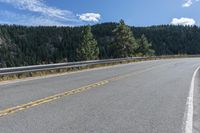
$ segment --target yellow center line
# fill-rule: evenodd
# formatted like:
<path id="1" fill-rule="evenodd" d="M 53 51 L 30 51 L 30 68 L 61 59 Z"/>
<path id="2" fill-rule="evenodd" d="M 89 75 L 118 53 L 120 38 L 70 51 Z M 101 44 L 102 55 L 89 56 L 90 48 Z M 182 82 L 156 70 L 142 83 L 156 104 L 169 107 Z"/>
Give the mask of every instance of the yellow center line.
<path id="1" fill-rule="evenodd" d="M 147 71 L 151 70 L 156 67 L 153 67 L 143 70 L 130 73 L 124 75 L 118 76 L 108 79 L 104 80 L 91 84 L 77 88 L 73 89 L 69 91 L 64 92 L 56 94 L 52 96 L 47 97 L 34 101 L 32 101 L 28 103 L 24 104 L 9 108 L 1 110 L 0 111 L 0 117 L 6 116 L 11 114 L 25 110 L 33 107 L 36 106 L 47 103 L 63 98 L 63 97 L 72 95 L 86 91 L 105 85 L 111 82 L 126 78 L 127 77 L 138 74 L 143 73 Z"/>

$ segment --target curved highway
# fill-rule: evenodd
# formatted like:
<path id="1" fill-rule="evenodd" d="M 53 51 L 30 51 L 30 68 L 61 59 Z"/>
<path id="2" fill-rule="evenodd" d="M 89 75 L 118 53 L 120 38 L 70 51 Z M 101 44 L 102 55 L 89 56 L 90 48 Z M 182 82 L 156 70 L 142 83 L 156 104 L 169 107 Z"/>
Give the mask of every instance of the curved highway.
<path id="1" fill-rule="evenodd" d="M 0 83 L 0 133 L 184 133 L 187 125 L 185 124 L 187 113 L 187 102 L 190 90 L 191 82 L 194 72 L 200 65 L 200 59 L 196 58 L 172 59 L 141 62 L 115 66 L 104 68 L 93 69 L 85 71 L 65 74 L 61 75 L 38 78 Z M 194 106 L 194 118 L 192 123 L 193 129 L 192 133 L 196 133 L 200 132 L 198 115 L 200 95 L 197 82 L 199 78 L 199 74 L 195 75 Z"/>

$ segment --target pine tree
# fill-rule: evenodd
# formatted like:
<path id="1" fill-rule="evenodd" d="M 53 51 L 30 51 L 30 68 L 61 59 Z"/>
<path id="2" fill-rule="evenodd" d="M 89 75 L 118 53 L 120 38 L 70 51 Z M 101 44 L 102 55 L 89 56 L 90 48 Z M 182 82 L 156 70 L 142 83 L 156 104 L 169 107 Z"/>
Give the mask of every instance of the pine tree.
<path id="1" fill-rule="evenodd" d="M 120 20 L 120 22 L 118 26 L 113 31 L 114 38 L 112 43 L 111 46 L 111 52 L 113 53 L 111 53 L 114 58 L 126 57 L 133 56 L 135 53 L 136 48 L 137 50 L 137 43 L 130 28 L 127 26 L 126 25 L 124 21 L 122 20 Z"/>
<path id="2" fill-rule="evenodd" d="M 138 55 L 153 55 L 154 54 L 154 50 L 151 49 L 152 44 L 148 42 L 148 41 L 145 35 L 143 34 L 139 40 L 138 41 L 139 46 L 137 52 L 138 53 L 140 54 Z"/>
<path id="3" fill-rule="evenodd" d="M 99 49 L 97 45 L 97 41 L 95 40 L 91 31 L 91 27 L 89 26 L 85 26 L 83 30 L 81 42 L 79 48 L 75 51 L 77 51 L 77 60 L 82 61 L 87 60 L 91 60 L 98 59 L 99 55 Z"/>

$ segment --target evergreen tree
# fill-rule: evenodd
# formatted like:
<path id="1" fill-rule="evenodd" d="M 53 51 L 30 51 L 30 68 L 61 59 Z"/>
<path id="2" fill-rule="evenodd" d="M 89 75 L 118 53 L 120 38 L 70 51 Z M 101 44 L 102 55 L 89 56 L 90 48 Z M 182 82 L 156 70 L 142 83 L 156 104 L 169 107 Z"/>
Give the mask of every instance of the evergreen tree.
<path id="1" fill-rule="evenodd" d="M 85 26 L 83 30 L 81 42 L 79 48 L 77 50 L 77 60 L 83 61 L 86 60 L 91 60 L 98 59 L 99 53 L 99 49 L 97 45 L 97 41 L 95 40 L 91 31 L 91 27 L 89 26 Z"/>
<path id="2" fill-rule="evenodd" d="M 28 65 L 32 65 L 63 62 L 69 61 L 70 62 L 80 60 L 93 59 L 95 58 L 85 58 L 86 53 L 82 56 L 84 52 L 77 48 L 81 48 L 83 44 L 83 36 L 82 31 L 86 28 L 82 26 L 78 27 L 72 27 L 40 26 L 37 27 L 33 26 L 30 27 L 13 25 L 0 25 L 0 67 L 12 67 Z M 141 36 L 144 34 L 148 39 L 148 42 L 152 42 L 152 47 L 155 51 L 155 55 L 166 55 L 189 54 L 200 54 L 200 27 L 194 26 L 185 26 L 165 25 L 146 27 L 128 27 L 124 24 L 112 23 L 104 23 L 91 26 L 94 37 L 98 43 L 99 53 L 96 44 L 97 52 L 94 54 L 97 59 L 99 54 L 100 59 L 106 59 L 114 57 L 113 52 L 115 55 L 115 57 L 124 57 L 136 55 L 139 50 L 142 46 L 136 50 L 130 46 L 127 49 L 127 45 L 122 45 L 122 48 L 118 48 L 118 44 L 126 44 L 128 39 L 124 39 L 127 35 L 118 28 L 118 30 L 113 30 L 121 26 L 129 29 L 130 28 L 139 44 L 141 40 Z M 144 55 L 149 55 L 152 51 L 143 52 Z M 122 39 L 116 39 L 116 34 L 120 34 L 117 37 L 122 37 Z M 130 31 L 128 35 L 132 36 Z M 122 50 L 120 54 L 119 50 Z M 142 49 L 141 51 L 146 51 Z M 134 44 L 132 43 L 127 43 L 130 44 Z M 76 53 L 79 51 L 79 54 Z M 79 57 L 76 55 L 80 55 Z"/>
<path id="3" fill-rule="evenodd" d="M 153 55 L 154 54 L 154 50 L 150 48 L 153 46 L 151 45 L 153 44 L 149 43 L 145 35 L 143 34 L 139 40 L 138 38 L 138 42 L 139 46 L 137 52 L 138 54 L 144 56 L 149 55 Z"/>
<path id="4" fill-rule="evenodd" d="M 112 43 L 111 46 L 111 53 L 114 58 L 126 57 L 133 56 L 135 53 L 136 48 L 137 50 L 137 43 L 130 28 L 127 26 L 126 25 L 124 21 L 122 20 L 120 20 L 120 22 L 118 26 L 113 31 L 114 38 Z"/>

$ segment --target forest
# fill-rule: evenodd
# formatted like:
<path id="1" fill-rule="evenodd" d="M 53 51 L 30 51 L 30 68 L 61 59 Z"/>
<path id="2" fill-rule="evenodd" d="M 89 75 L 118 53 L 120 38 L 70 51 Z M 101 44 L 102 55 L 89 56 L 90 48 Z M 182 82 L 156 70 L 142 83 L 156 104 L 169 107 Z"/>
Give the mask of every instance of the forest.
<path id="1" fill-rule="evenodd" d="M 14 25 L 0 25 L 0 68 L 43 64 L 78 61 L 101 59 L 118 58 L 125 57 L 142 56 L 163 55 L 196 54 L 200 54 L 200 28 L 196 26 L 186 26 L 164 25 L 145 27 L 137 27 L 127 26 L 123 20 L 118 23 L 103 23 L 90 26 L 68 27 L 44 26 L 39 26 L 35 27 Z"/>

